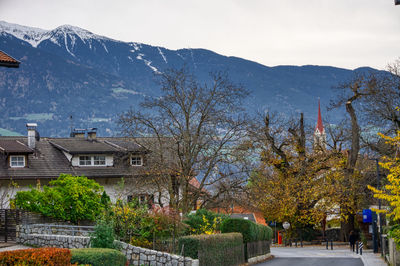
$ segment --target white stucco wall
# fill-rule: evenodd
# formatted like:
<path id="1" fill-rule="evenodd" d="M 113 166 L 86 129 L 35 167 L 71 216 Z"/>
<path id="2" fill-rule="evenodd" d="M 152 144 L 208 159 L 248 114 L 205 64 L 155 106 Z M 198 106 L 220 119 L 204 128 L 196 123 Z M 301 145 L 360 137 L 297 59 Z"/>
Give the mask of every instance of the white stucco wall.
<path id="1" fill-rule="evenodd" d="M 71 161 L 72 166 L 76 166 L 79 167 L 79 156 L 98 156 L 98 154 L 84 154 L 80 155 L 74 155 L 70 161 Z M 105 155 L 105 161 L 106 165 L 105 166 L 109 166 L 113 166 L 113 156 L 111 155 Z M 104 167 L 104 164 L 100 166 L 84 166 L 87 167 Z M 101 156 L 103 156 L 102 154 Z"/>
<path id="2" fill-rule="evenodd" d="M 154 195 L 154 203 L 157 205 L 159 201 L 159 189 L 154 185 L 150 183 L 145 185 L 140 185 L 129 178 L 124 179 L 125 181 L 123 186 L 120 185 L 121 179 L 119 178 L 98 178 L 93 179 L 102 186 L 103 186 L 106 192 L 110 197 L 112 202 L 116 202 L 117 199 L 127 200 L 127 195 L 141 194 L 145 194 Z M 10 199 L 14 198 L 17 191 L 23 191 L 30 190 L 30 186 L 35 188 L 40 182 L 40 186 L 48 185 L 50 179 L 43 179 L 39 180 L 33 179 L 27 180 L 14 180 L 13 182 L 17 184 L 17 186 L 12 186 L 10 180 L 0 180 L 0 208 L 10 208 L 9 203 Z M 161 201 L 164 206 L 168 206 L 169 200 L 168 191 L 164 189 L 161 194 Z"/>
<path id="3" fill-rule="evenodd" d="M 156 185 L 150 183 L 146 184 L 141 184 L 136 182 L 136 180 L 129 178 L 124 178 L 124 185 L 121 186 L 121 178 L 99 178 L 94 180 L 103 186 L 107 194 L 109 195 L 112 202 L 116 202 L 117 199 L 127 200 L 127 195 L 144 194 L 154 195 L 154 203 L 158 205 L 159 199 L 159 190 Z M 164 207 L 169 204 L 169 200 L 168 191 L 165 189 L 161 189 L 161 201 Z"/>
<path id="4" fill-rule="evenodd" d="M 30 186 L 35 187 L 38 185 L 38 181 L 34 179 L 30 179 L 28 180 L 13 180 L 14 185 L 12 185 L 10 180 L 0 180 L 0 208 L 9 208 L 10 206 L 9 204 L 11 199 L 15 197 L 16 192 L 30 190 Z M 47 185 L 50 180 L 40 180 L 40 186 Z"/>

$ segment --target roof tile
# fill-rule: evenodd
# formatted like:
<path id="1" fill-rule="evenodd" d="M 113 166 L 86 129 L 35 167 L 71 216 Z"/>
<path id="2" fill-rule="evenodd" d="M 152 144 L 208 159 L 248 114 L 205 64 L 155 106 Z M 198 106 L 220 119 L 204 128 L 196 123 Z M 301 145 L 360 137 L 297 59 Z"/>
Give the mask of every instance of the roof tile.
<path id="1" fill-rule="evenodd" d="M 16 60 L 2 51 L 0 49 L 0 66 L 13 67 L 18 67 L 20 63 L 20 62 Z"/>

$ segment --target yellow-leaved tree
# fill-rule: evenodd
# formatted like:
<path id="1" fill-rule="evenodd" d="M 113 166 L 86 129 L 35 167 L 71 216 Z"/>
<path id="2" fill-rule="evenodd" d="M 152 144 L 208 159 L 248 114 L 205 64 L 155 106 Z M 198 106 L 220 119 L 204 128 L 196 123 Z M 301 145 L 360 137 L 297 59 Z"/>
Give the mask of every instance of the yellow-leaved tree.
<path id="1" fill-rule="evenodd" d="M 303 229 L 321 223 L 336 205 L 337 199 L 337 188 L 336 175 L 328 174 L 329 170 L 336 165 L 341 154 L 319 150 L 310 150 L 306 143 L 307 138 L 302 113 L 299 122 L 289 123 L 287 130 L 284 125 L 277 128 L 270 121 L 269 113 L 264 119 L 264 124 L 253 139 L 253 145 L 257 145 L 256 150 L 260 152 L 261 163 L 251 176 L 249 183 L 250 194 L 254 204 L 262 210 L 267 220 L 281 222 L 288 221 L 291 225 L 291 233 L 296 234 L 302 234 Z"/>
<path id="2" fill-rule="evenodd" d="M 368 188 L 374 192 L 374 197 L 380 199 L 385 200 L 391 206 L 390 210 L 381 210 L 381 212 L 386 212 L 388 217 L 392 217 L 393 220 L 400 220 L 400 159 L 396 154 L 393 158 L 387 157 L 383 157 L 384 161 L 380 163 L 381 166 L 389 171 L 387 178 L 388 183 L 382 189 L 378 189 L 369 185 L 368 184 Z M 400 129 L 395 137 L 386 136 L 382 134 L 379 134 L 387 143 L 396 148 L 397 151 L 400 146 Z"/>

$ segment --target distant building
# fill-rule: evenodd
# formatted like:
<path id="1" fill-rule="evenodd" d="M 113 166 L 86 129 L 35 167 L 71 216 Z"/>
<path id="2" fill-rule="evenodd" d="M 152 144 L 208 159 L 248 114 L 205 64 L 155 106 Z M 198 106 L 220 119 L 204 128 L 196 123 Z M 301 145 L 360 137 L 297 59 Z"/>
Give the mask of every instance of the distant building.
<path id="1" fill-rule="evenodd" d="M 314 140 L 313 145 L 314 151 L 325 150 L 326 150 L 326 147 L 327 143 L 325 130 L 323 125 L 320 107 L 320 99 L 318 102 L 318 113 L 317 124 L 314 133 Z"/>
<path id="2" fill-rule="evenodd" d="M 0 66 L 5 67 L 14 68 L 18 68 L 20 63 L 20 62 L 8 55 L 4 52 L 0 50 Z"/>

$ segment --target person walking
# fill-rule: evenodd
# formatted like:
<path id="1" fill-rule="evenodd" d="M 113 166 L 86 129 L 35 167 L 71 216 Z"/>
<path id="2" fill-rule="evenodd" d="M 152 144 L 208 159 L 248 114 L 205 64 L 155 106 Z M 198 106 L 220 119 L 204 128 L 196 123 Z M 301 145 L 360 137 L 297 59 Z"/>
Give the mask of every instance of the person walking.
<path id="1" fill-rule="evenodd" d="M 354 252 L 355 250 L 355 244 L 357 240 L 357 235 L 353 232 L 355 231 L 351 231 L 349 236 L 350 250 Z"/>

